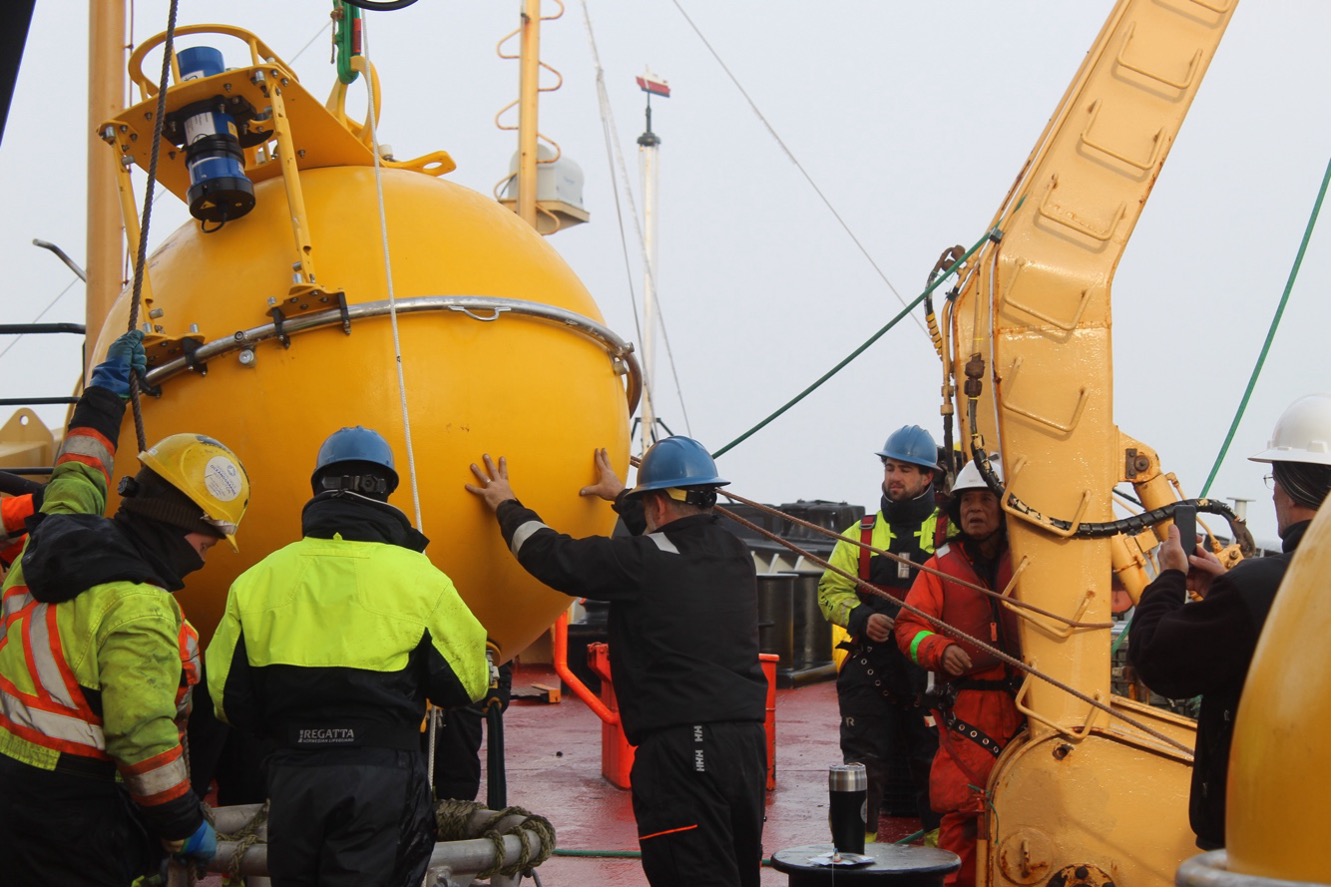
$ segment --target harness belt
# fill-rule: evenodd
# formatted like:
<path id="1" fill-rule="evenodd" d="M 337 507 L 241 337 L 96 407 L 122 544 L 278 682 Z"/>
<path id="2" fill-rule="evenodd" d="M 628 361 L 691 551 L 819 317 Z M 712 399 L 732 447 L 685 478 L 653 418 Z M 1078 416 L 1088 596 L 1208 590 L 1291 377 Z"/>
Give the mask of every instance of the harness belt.
<path id="1" fill-rule="evenodd" d="M 999 757 L 1002 750 L 1002 746 L 992 739 L 977 728 L 963 721 L 952 713 L 944 717 L 946 727 L 958 733 L 987 750 L 995 757 Z"/>

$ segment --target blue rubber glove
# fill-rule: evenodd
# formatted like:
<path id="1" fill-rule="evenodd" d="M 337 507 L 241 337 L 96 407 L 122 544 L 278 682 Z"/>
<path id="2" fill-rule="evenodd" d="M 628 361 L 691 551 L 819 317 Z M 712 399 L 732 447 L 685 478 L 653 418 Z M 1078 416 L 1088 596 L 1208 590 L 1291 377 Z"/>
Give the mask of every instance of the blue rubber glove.
<path id="1" fill-rule="evenodd" d="M 203 820 L 190 837 L 180 842 L 180 847 L 173 853 L 176 857 L 186 859 L 204 866 L 208 865 L 216 856 L 217 848 L 217 842 L 215 829 L 207 820 Z"/>
<path id="2" fill-rule="evenodd" d="M 94 369 L 90 384 L 108 389 L 122 398 L 129 398 L 132 371 L 142 374 L 147 370 L 146 354 L 142 343 L 145 333 L 136 329 L 121 335 L 112 344 L 108 350 L 106 359 Z"/>

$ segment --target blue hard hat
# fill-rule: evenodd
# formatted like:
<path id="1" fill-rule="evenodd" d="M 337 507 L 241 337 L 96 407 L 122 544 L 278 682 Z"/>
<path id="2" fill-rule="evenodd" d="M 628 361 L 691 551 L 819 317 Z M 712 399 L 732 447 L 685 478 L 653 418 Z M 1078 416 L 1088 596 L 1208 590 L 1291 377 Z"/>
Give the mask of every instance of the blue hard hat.
<path id="1" fill-rule="evenodd" d="M 317 455 L 316 466 L 312 476 L 312 487 L 317 493 L 320 489 L 319 481 L 326 469 L 335 464 L 346 462 L 360 462 L 381 466 L 387 473 L 388 492 L 397 488 L 399 478 L 395 470 L 393 452 L 387 441 L 378 432 L 358 426 L 342 428 L 329 436 L 322 444 Z"/>
<path id="2" fill-rule="evenodd" d="M 930 469 L 936 469 L 938 461 L 938 452 L 934 438 L 923 428 L 911 425 L 906 425 L 890 435 L 881 451 L 875 454 L 884 459 L 891 459 L 909 463 Z"/>
<path id="3" fill-rule="evenodd" d="M 725 486 L 731 482 L 718 476 L 716 465 L 708 450 L 696 440 L 683 436 L 672 436 L 656 442 L 646 453 L 641 462 L 636 487 L 632 490 L 633 494 L 672 488 L 683 488 Z"/>

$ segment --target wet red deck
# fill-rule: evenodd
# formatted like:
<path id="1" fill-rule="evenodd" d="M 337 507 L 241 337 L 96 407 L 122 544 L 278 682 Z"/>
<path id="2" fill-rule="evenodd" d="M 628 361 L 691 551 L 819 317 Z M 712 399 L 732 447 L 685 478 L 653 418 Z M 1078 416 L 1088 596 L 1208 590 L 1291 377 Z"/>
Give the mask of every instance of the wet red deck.
<path id="1" fill-rule="evenodd" d="M 546 817 L 555 826 L 558 851 L 569 853 L 554 856 L 536 871 L 546 886 L 642 886 L 646 884 L 637 857 L 594 857 L 594 853 L 637 851 L 636 833 L 629 792 L 618 789 L 601 777 L 601 721 L 582 703 L 570 695 L 555 705 L 515 699 L 504 717 L 509 803 Z M 828 766 L 841 761 L 838 739 L 839 717 L 832 680 L 778 691 L 776 707 L 776 789 L 768 794 L 764 835 L 765 855 L 797 845 L 822 843 L 828 840 Z M 559 683 L 549 666 L 525 667 L 518 668 L 513 681 L 516 692 L 535 683 L 556 687 Z M 894 842 L 920 829 L 915 819 L 882 816 L 879 840 Z M 767 866 L 762 872 L 762 886 L 787 886 L 787 877 Z"/>

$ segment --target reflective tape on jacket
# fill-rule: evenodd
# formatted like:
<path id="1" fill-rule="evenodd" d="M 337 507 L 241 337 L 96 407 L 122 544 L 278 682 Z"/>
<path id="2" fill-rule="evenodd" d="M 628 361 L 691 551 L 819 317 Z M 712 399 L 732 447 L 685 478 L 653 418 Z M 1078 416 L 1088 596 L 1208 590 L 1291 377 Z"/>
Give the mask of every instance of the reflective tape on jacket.
<path id="1" fill-rule="evenodd" d="M 133 799 L 142 805 L 149 806 L 159 805 L 183 795 L 189 789 L 189 775 L 183 755 L 183 748 L 179 745 L 172 749 L 132 766 L 119 765 L 127 789 Z"/>
<path id="2" fill-rule="evenodd" d="M 59 606 L 34 601 L 16 614 L 11 615 L 1 647 L 22 647 L 33 693 L 22 692 L 10 678 L 0 677 L 0 722 L 8 731 L 25 740 L 64 753 L 98 759 L 107 759 L 101 719 L 90 708 L 64 658 L 55 613 Z M 16 627 L 19 631 L 17 638 L 12 634 Z"/>
<path id="3" fill-rule="evenodd" d="M 81 463 L 100 471 L 109 482 L 113 470 L 114 460 L 114 448 L 108 439 L 93 428 L 82 427 L 71 430 L 64 439 L 53 463 L 53 468 L 70 461 Z"/>

